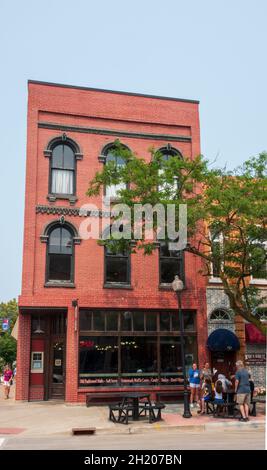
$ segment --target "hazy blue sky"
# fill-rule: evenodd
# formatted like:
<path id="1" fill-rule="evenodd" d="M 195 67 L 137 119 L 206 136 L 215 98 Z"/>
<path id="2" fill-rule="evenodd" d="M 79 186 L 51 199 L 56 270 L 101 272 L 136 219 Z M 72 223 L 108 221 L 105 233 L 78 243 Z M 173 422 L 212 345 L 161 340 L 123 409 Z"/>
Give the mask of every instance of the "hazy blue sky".
<path id="1" fill-rule="evenodd" d="M 26 136 L 27 79 L 32 79 L 70 84 L 196 99 L 200 100 L 202 151 L 212 161 L 217 155 L 217 161 L 222 165 L 226 163 L 231 167 L 267 148 L 266 140 L 267 78 L 267 45 L 266 34 L 267 0 L 226 0 L 222 1 L 206 0 L 94 0 L 42 0 L 0 0 L 1 119 L 1 225 L 0 302 L 16 296 L 20 293 Z"/>

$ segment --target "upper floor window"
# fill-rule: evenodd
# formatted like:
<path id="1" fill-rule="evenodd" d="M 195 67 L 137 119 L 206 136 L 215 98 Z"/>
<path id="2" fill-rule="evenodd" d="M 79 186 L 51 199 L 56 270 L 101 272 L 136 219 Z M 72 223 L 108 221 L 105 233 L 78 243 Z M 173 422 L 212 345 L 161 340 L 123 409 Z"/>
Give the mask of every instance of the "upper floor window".
<path id="1" fill-rule="evenodd" d="M 252 259 L 257 262 L 257 269 L 254 269 L 254 272 L 252 278 L 252 282 L 257 283 L 257 281 L 263 282 L 267 282 L 267 242 L 255 242 L 253 245 Z"/>
<path id="2" fill-rule="evenodd" d="M 70 203 L 74 204 L 77 199 L 76 195 L 76 160 L 82 159 L 82 155 L 76 142 L 66 136 L 64 133 L 62 136 L 52 139 L 44 151 L 44 155 L 50 158 L 49 192 L 48 197 L 49 201 L 54 201 L 58 198 L 65 199 L 69 199 Z"/>
<path id="3" fill-rule="evenodd" d="M 225 310 L 221 309 L 217 309 L 213 311 L 210 316 L 210 321 L 217 321 L 221 322 L 222 321 L 226 321 L 230 322 L 231 321 L 231 317 L 229 313 Z"/>
<path id="4" fill-rule="evenodd" d="M 115 144 L 107 144 L 102 151 L 101 155 L 99 158 L 100 161 L 105 164 L 109 163 L 113 164 L 116 168 L 120 168 L 126 165 L 125 161 L 122 157 L 118 152 L 118 150 L 116 154 L 116 148 Z M 118 183 L 106 186 L 105 189 L 105 197 L 111 199 L 109 200 L 114 200 L 119 198 L 119 193 L 121 189 L 126 189 L 127 185 L 123 182 L 118 182 Z M 120 144 L 122 149 L 129 150 L 127 146 Z"/>
<path id="5" fill-rule="evenodd" d="M 258 307 L 255 314 L 256 318 L 257 318 L 262 322 L 267 322 L 267 308 L 265 307 Z"/>
<path id="6" fill-rule="evenodd" d="M 49 234 L 48 243 L 47 268 L 47 281 L 73 282 L 74 275 L 73 270 L 73 234 L 71 230 L 63 226 L 57 226 L 53 227 Z"/>
<path id="7" fill-rule="evenodd" d="M 159 176 L 164 176 L 164 182 L 158 186 L 159 191 L 163 191 L 169 194 L 169 196 L 171 199 L 175 197 L 179 188 L 179 184 L 178 177 L 174 176 L 174 178 L 172 175 L 170 181 L 168 181 L 168 172 L 167 168 L 164 167 L 164 162 L 168 162 L 169 161 L 173 158 L 177 158 L 182 159 L 182 154 L 176 149 L 172 147 L 168 144 L 167 146 L 159 149 L 158 152 L 162 157 L 163 163 L 162 167 L 159 171 Z"/>
<path id="8" fill-rule="evenodd" d="M 222 233 L 215 230 L 211 230 L 210 235 L 211 249 L 212 259 L 211 268 L 211 272 L 212 278 L 219 278 L 222 267 L 222 259 L 223 241 L 223 237 Z"/>
<path id="9" fill-rule="evenodd" d="M 159 278 L 160 284 L 171 284 L 177 274 L 181 279 L 184 279 L 183 264 L 183 254 L 179 251 L 170 251 L 167 241 L 160 242 L 159 255 Z"/>
<path id="10" fill-rule="evenodd" d="M 104 282 L 106 286 L 111 285 L 109 286 L 116 285 L 130 285 L 130 253 L 127 249 L 117 252 L 110 247 L 106 246 L 105 249 L 105 282 Z"/>
<path id="11" fill-rule="evenodd" d="M 54 148 L 52 152 L 51 169 L 51 193 L 61 195 L 73 195 L 75 190 L 75 159 L 74 152 L 70 146 L 63 144 L 59 144 Z"/>

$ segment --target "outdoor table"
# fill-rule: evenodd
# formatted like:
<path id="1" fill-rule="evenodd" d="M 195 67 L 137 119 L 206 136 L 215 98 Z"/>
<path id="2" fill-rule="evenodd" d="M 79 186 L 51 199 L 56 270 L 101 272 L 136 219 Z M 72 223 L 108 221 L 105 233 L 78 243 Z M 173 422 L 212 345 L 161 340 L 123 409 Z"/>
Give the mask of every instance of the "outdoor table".
<path id="1" fill-rule="evenodd" d="M 226 402 L 228 406 L 229 403 L 234 403 L 234 401 L 235 392 L 234 389 L 231 389 L 229 390 L 223 394 L 226 398 Z M 236 405 L 230 406 L 232 407 L 227 406 L 227 410 L 226 414 L 228 418 L 229 416 L 230 415 L 234 415 L 234 406 Z"/>
<path id="2" fill-rule="evenodd" d="M 139 400 L 145 398 L 147 399 L 149 404 L 150 404 L 150 395 L 149 393 L 135 392 L 127 392 L 122 394 L 123 400 L 122 404 L 125 405 L 128 400 L 132 401 L 133 407 L 133 420 L 138 420 L 139 418 Z"/>

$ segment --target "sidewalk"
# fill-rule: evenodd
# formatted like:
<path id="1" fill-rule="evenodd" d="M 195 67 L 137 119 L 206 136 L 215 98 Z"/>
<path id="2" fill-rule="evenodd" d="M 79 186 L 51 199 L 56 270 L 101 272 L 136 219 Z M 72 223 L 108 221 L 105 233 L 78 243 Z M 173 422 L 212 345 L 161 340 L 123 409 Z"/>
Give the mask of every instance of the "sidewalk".
<path id="1" fill-rule="evenodd" d="M 72 428 L 86 428 L 91 427 L 96 428 L 96 434 L 111 434 L 147 433 L 153 431 L 165 431 L 197 432 L 232 431 L 237 430 L 249 432 L 258 429 L 264 429 L 265 425 L 265 405 L 260 405 L 258 417 L 251 417 L 249 422 L 245 423 L 232 419 L 213 418 L 213 416 L 198 416 L 196 407 L 192 411 L 192 418 L 186 419 L 182 418 L 183 406 L 171 404 L 167 405 L 162 415 L 163 421 L 151 424 L 146 421 L 131 422 L 127 425 L 111 423 L 108 419 L 108 407 L 104 406 L 87 407 L 83 405 L 71 405 L 60 402 L 53 401 L 45 402 L 16 402 L 13 397 L 14 391 L 13 389 L 9 400 L 3 400 L 3 388 L 1 384 L 0 389 L 0 435 L 13 434 L 23 437 L 30 436 L 34 437 L 49 436 L 70 435 Z"/>

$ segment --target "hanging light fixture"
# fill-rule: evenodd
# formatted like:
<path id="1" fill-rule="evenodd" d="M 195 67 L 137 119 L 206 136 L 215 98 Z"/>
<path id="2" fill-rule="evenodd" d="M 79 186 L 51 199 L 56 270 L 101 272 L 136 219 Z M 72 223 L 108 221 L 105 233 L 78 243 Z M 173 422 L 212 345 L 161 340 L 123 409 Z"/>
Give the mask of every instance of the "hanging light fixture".
<path id="1" fill-rule="evenodd" d="M 38 318 L 38 322 L 37 329 L 32 332 L 35 334 L 43 334 L 45 333 L 44 330 L 41 329 L 41 317 L 39 314 Z"/>

